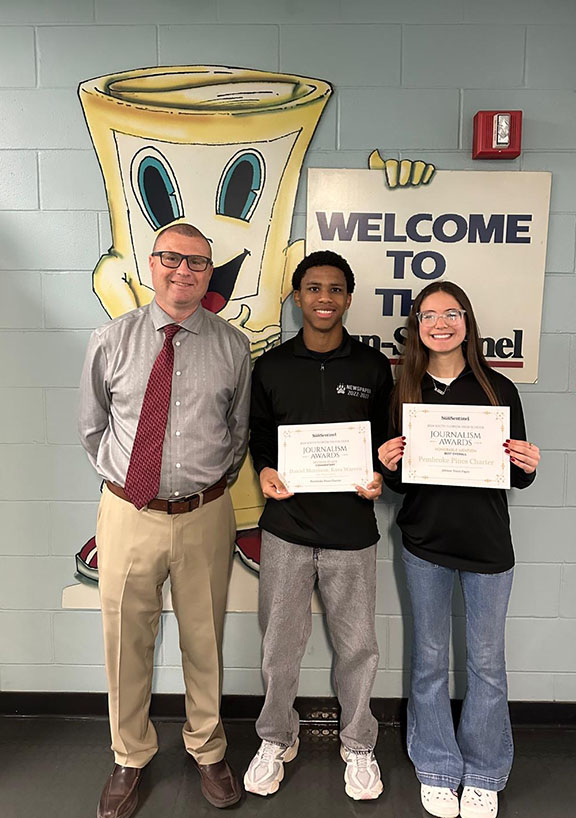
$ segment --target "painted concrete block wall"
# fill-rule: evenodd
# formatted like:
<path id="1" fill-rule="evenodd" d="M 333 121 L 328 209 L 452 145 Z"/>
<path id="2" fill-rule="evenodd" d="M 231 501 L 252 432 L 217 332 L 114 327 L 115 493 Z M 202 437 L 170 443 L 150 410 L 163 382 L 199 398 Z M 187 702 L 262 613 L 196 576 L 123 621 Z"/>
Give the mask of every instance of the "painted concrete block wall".
<path id="1" fill-rule="evenodd" d="M 0 690 L 100 691 L 105 689 L 99 616 L 96 612 L 60 610 L 60 590 L 72 580 L 74 551 L 94 532 L 99 483 L 76 440 L 75 417 L 79 373 L 90 330 L 108 318 L 91 291 L 91 269 L 110 241 L 104 189 L 75 91 L 78 81 L 111 71 L 158 64 L 215 63 L 303 73 L 331 80 L 336 90 L 306 158 L 307 167 L 365 167 L 369 151 L 378 146 L 384 155 L 425 159 L 447 169 L 551 170 L 553 183 L 539 383 L 521 388 L 531 437 L 543 448 L 543 463 L 534 487 L 511 495 L 511 513 L 518 563 L 508 626 L 508 656 L 512 699 L 576 701 L 576 94 L 576 4 L 562 0 L 435 0 L 185 0 L 3 0 L 0 16 L 0 528 Z M 394 526 L 396 499 L 388 494 L 377 508 L 382 538 L 379 544 L 377 623 L 381 654 L 375 696 L 397 696 L 405 692 L 409 652 L 409 612 L 398 561 L 399 536 Z M 470 156 L 472 118 L 476 110 L 501 106 L 524 109 L 524 155 L 511 162 L 473 162 Z M 226 693 L 260 693 L 260 635 L 255 614 L 230 614 L 225 637 Z M 301 675 L 301 694 L 330 694 L 330 652 L 322 617 L 316 616 Z M 173 693 L 183 689 L 174 617 L 164 614 L 157 652 L 156 690 Z M 455 593 L 453 686 L 463 692 L 462 604 Z M 305 181 L 296 203 L 293 238 L 305 236 Z M 297 315 L 289 304 L 283 312 L 287 336 L 297 330 Z"/>

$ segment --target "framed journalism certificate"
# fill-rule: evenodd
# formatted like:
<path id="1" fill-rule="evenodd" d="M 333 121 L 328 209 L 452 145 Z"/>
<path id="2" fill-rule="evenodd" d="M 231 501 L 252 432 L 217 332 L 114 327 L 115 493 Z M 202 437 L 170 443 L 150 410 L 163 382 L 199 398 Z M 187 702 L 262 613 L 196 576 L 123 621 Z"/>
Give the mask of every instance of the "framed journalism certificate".
<path id="1" fill-rule="evenodd" d="M 510 487 L 510 462 L 503 445 L 510 432 L 509 407 L 423 404 L 403 404 L 403 434 L 407 437 L 403 460 L 402 480 L 406 483 L 426 483 L 442 485 L 469 486 L 506 489 Z"/>
<path id="2" fill-rule="evenodd" d="M 318 424 L 284 425 L 278 427 L 278 472 L 291 493 L 310 492 L 354 492 L 356 485 L 366 485 L 373 480 L 373 471 L 370 423 L 366 421 Z"/>

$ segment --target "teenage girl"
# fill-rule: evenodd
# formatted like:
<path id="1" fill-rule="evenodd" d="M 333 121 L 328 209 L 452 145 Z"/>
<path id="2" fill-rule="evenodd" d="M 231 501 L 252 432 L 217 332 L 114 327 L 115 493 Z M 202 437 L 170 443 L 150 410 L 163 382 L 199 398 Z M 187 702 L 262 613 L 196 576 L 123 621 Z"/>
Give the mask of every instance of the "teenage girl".
<path id="1" fill-rule="evenodd" d="M 421 803 L 430 814 L 444 818 L 496 818 L 499 792 L 505 787 L 512 763 L 513 745 L 507 699 L 504 632 L 514 564 L 506 491 L 498 489 L 402 483 L 402 458 L 406 438 L 398 434 L 378 449 L 388 487 L 405 495 L 397 520 L 403 536 L 403 560 L 413 615 L 413 644 L 407 744 L 421 787 Z M 513 383 L 487 366 L 472 306 L 464 291 L 454 283 L 443 281 L 430 284 L 415 299 L 408 321 L 405 353 L 392 400 L 392 414 L 395 431 L 400 431 L 403 403 L 498 405 L 510 407 L 510 438 L 503 443 L 511 462 L 511 486 L 522 489 L 532 484 L 540 457 L 538 446 L 527 441 L 520 397 Z M 467 688 L 457 732 L 451 714 L 448 680 L 451 605 L 454 579 L 458 575 L 465 603 L 467 655 Z M 458 787 L 464 787 L 459 801 Z"/>

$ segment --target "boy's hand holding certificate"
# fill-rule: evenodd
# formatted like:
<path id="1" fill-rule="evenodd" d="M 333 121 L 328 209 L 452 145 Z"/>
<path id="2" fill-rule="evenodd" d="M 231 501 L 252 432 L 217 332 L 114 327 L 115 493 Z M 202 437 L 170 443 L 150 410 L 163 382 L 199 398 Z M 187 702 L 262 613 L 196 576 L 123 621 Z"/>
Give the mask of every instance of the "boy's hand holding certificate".
<path id="1" fill-rule="evenodd" d="M 317 424 L 283 425 L 278 427 L 278 472 L 290 492 L 355 492 L 357 485 L 366 486 L 373 480 L 373 469 L 370 422 L 366 421 Z"/>
<path id="2" fill-rule="evenodd" d="M 470 486 L 505 489 L 510 488 L 510 462 L 502 445 L 510 435 L 509 407 L 423 404 L 404 404 L 403 409 L 403 433 L 406 437 L 406 447 L 404 452 L 402 479 L 403 483 L 428 483 L 440 485 Z"/>

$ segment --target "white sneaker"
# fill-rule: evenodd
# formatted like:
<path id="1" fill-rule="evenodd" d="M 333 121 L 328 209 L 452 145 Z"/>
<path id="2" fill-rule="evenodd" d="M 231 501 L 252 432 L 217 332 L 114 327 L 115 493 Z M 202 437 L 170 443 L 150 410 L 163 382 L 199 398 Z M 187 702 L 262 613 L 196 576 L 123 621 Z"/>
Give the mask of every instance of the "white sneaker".
<path id="1" fill-rule="evenodd" d="M 460 808 L 460 815 L 464 818 L 496 818 L 498 810 L 498 792 L 475 787 L 465 786 L 461 797 Z"/>
<path id="2" fill-rule="evenodd" d="M 355 800 L 377 799 L 383 790 L 379 766 L 372 750 L 355 751 L 341 745 L 340 755 L 346 763 L 346 768 L 344 776 L 346 794 Z"/>
<path id="3" fill-rule="evenodd" d="M 244 788 L 249 792 L 264 796 L 277 792 L 284 775 L 284 763 L 293 760 L 297 754 L 300 740 L 296 738 L 295 742 L 290 746 L 263 740 L 258 751 L 252 760 L 244 776 Z"/>
<path id="4" fill-rule="evenodd" d="M 457 791 L 447 787 L 432 786 L 421 784 L 421 801 L 422 805 L 427 812 L 438 818 L 456 818 L 459 814 L 459 805 Z"/>

